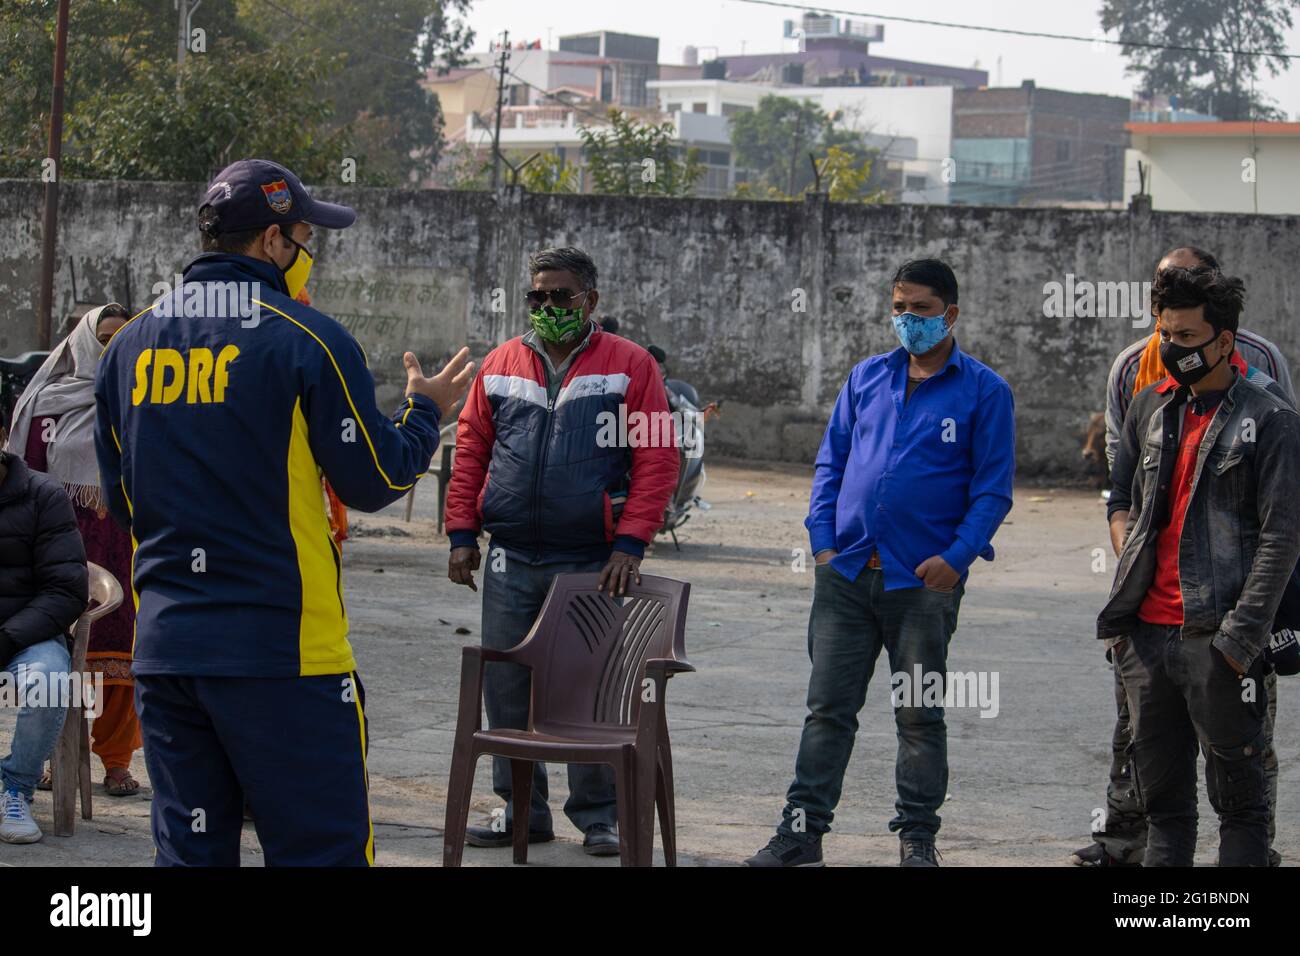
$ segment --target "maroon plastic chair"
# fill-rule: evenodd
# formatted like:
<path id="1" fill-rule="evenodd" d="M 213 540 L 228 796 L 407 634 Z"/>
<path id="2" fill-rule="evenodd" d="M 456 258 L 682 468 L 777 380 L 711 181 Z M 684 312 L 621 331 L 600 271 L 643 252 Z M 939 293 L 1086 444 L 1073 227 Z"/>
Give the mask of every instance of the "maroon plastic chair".
<path id="1" fill-rule="evenodd" d="M 666 681 L 674 674 L 695 670 L 686 660 L 684 644 L 689 584 L 646 574 L 617 600 L 597 590 L 598 573 L 557 574 L 532 630 L 518 646 L 503 652 L 470 645 L 463 648 L 459 712 L 449 780 L 444 838 L 444 866 L 461 865 L 475 767 L 480 755 L 491 754 L 511 761 L 514 816 L 513 862 L 527 862 L 529 809 L 534 762 L 605 763 L 614 767 L 621 863 L 625 866 L 651 866 L 654 812 L 657 805 L 665 859 L 668 866 L 676 866 L 671 750 L 665 712 Z M 486 662 L 511 662 L 531 668 L 531 705 L 527 730 L 481 729 L 483 669 Z"/>

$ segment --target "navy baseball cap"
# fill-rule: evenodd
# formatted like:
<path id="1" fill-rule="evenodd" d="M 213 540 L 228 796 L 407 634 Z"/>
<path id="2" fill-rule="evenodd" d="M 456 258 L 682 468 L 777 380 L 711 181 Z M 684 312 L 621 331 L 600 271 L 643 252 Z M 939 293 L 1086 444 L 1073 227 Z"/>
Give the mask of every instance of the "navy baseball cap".
<path id="1" fill-rule="evenodd" d="M 213 230 L 219 234 L 262 228 L 276 223 L 285 225 L 301 221 L 325 228 L 342 229 L 353 224 L 357 215 L 351 207 L 315 200 L 293 172 L 279 164 L 259 158 L 234 162 L 216 175 L 200 202 L 200 207 L 210 204 L 218 217 Z"/>

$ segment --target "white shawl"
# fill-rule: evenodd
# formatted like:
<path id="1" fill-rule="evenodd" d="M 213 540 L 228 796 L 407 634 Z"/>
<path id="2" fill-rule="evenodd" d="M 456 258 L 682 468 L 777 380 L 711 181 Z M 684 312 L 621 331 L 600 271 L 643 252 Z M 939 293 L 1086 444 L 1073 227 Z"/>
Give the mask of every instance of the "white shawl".
<path id="1" fill-rule="evenodd" d="M 96 367 L 103 348 L 97 337 L 97 325 L 104 306 L 87 313 L 68 336 L 56 346 L 22 393 L 16 405 L 6 449 L 21 458 L 25 456 L 29 434 L 33 424 L 44 431 L 48 426 L 41 421 L 41 416 L 61 416 L 47 439 L 47 472 L 61 482 L 74 502 L 89 509 L 103 507 L 94 444 L 95 404 L 93 391 Z"/>

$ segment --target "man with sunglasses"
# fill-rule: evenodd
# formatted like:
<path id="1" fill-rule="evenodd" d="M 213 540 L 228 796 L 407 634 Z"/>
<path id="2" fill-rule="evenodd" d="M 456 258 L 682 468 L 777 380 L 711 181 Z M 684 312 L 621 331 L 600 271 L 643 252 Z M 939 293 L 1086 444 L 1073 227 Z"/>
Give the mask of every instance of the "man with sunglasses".
<path id="1" fill-rule="evenodd" d="M 484 580 L 482 627 L 484 647 L 505 650 L 518 644 L 533 625 L 556 573 L 600 571 L 600 586 L 616 597 L 638 578 L 641 558 L 660 526 L 679 475 L 678 453 L 672 442 L 634 441 L 636 429 L 611 442 L 602 421 L 648 422 L 652 436 L 662 434 L 657 423 L 670 421 L 666 393 L 654 358 L 631 340 L 607 333 L 591 319 L 599 298 L 596 266 L 582 250 L 559 247 L 531 256 L 532 289 L 526 296 L 532 329 L 491 351 L 474 382 L 459 420 L 456 464 L 446 498 L 446 525 L 451 544 L 449 579 L 477 591 L 473 573 L 480 568 L 479 531 L 490 535 Z M 584 849 L 593 856 L 618 854 L 614 777 L 608 765 L 569 765 L 569 796 L 564 813 L 584 835 Z M 488 663 L 483 694 L 490 728 L 524 729 L 529 715 L 530 675 L 517 664 Z M 506 803 L 493 825 L 468 828 L 467 843 L 479 847 L 510 847 L 514 822 L 509 761 L 496 757 L 493 764 L 493 789 Z M 530 843 L 554 839 L 545 765 L 536 763 L 528 824 Z"/>

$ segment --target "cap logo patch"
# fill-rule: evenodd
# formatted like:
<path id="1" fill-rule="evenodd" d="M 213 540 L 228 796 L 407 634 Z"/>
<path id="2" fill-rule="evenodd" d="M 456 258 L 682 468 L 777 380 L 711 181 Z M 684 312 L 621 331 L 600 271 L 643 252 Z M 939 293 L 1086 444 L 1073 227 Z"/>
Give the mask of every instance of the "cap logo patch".
<path id="1" fill-rule="evenodd" d="M 278 214 L 287 214 L 292 206 L 292 197 L 285 180 L 277 180 L 261 186 L 270 207 Z"/>
<path id="2" fill-rule="evenodd" d="M 233 190 L 232 185 L 227 181 L 218 181 L 210 187 L 208 194 L 211 198 L 213 193 L 219 190 L 223 190 L 223 198 L 227 200 L 231 199 Z"/>

